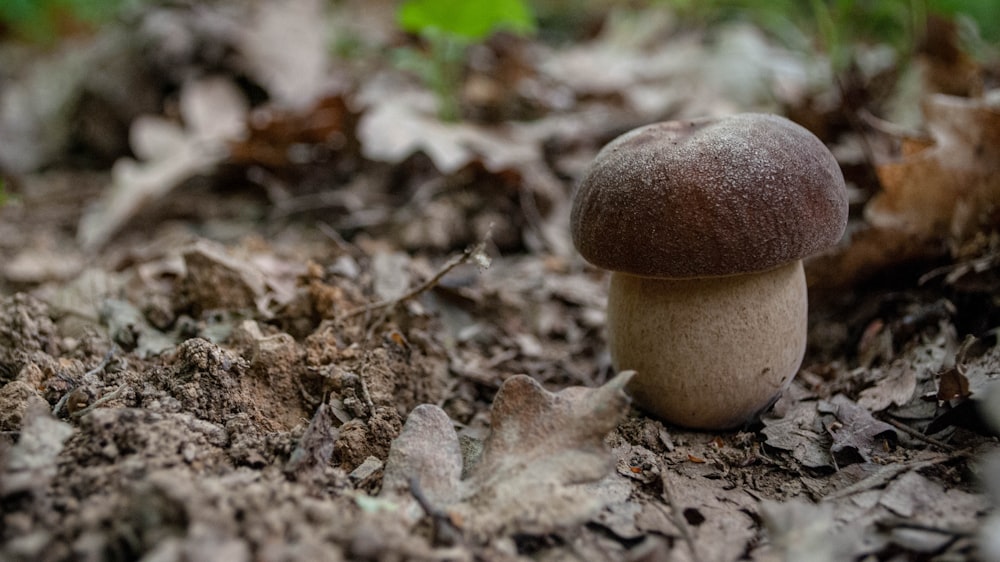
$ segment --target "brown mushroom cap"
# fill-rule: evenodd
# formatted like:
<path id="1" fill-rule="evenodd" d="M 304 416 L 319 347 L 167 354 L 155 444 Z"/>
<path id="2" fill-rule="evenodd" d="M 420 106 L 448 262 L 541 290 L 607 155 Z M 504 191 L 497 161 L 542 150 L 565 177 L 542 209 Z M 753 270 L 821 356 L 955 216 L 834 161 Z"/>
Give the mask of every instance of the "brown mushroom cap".
<path id="1" fill-rule="evenodd" d="M 571 227 L 574 244 L 586 260 L 605 269 L 650 277 L 682 278 L 719 276 L 764 271 L 802 258 L 837 243 L 845 230 L 848 208 L 847 195 L 840 167 L 825 145 L 808 130 L 782 117 L 763 114 L 741 114 L 728 117 L 657 123 L 635 129 L 613 140 L 599 152 L 572 201 Z"/>

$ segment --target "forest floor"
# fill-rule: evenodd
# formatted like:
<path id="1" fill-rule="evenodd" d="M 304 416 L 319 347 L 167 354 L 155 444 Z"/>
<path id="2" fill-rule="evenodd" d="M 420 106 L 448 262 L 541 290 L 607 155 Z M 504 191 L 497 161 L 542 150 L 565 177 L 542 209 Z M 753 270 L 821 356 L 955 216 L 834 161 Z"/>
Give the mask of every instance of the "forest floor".
<path id="1" fill-rule="evenodd" d="M 1000 219 L 1000 96 L 995 95 L 996 68 L 913 56 L 926 85 L 889 103 L 862 107 L 845 103 L 847 93 L 873 87 L 889 63 L 836 88 L 818 55 L 788 51 L 745 23 L 687 32 L 657 10 L 595 19 L 601 32 L 559 43 L 502 34 L 470 48 L 458 122 L 438 121 L 432 95 L 411 75 L 363 53 L 377 45 L 412 43 L 373 2 L 344 2 L 324 17 L 321 2 L 299 0 L 234 10 L 226 2 L 150 7 L 131 22 L 42 53 L 6 48 L 0 102 L 0 138 L 7 197 L 0 214 L 0 560 L 800 560 L 960 560 L 1000 556 L 1000 522 L 991 512 L 991 492 L 1000 496 L 1000 393 L 989 384 L 1000 376 Z M 666 425 L 627 405 L 606 350 L 607 273 L 585 263 L 573 249 L 567 221 L 573 188 L 602 144 L 642 123 L 752 110 L 786 114 L 819 135 L 840 159 L 852 196 L 848 234 L 838 247 L 806 263 L 810 292 L 809 340 L 803 367 L 786 393 L 763 418 L 737 431 L 703 432 Z M 329 50 L 331 32 L 356 50 L 338 59 Z M 927 86 L 943 74 L 960 92 L 938 93 Z"/>

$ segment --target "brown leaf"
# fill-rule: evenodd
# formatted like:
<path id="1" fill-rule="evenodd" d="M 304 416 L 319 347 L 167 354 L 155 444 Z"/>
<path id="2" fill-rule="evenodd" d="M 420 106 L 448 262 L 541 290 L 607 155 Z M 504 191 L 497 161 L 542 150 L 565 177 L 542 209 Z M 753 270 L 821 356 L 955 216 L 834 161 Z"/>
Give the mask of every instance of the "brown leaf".
<path id="1" fill-rule="evenodd" d="M 158 117 L 146 116 L 133 122 L 130 135 L 134 152 L 142 158 L 142 162 L 127 158 L 118 159 L 113 168 L 111 184 L 102 199 L 83 214 L 78 227 L 77 236 L 82 246 L 91 250 L 100 247 L 140 210 L 165 196 L 173 189 L 191 177 L 211 170 L 227 157 L 226 143 L 242 135 L 245 128 L 247 101 L 231 81 L 224 78 L 208 78 L 186 83 L 181 90 L 179 104 L 185 127 Z"/>
<path id="2" fill-rule="evenodd" d="M 237 48 L 242 57 L 241 62 L 251 76 L 264 87 L 278 104 L 295 108 L 305 107 L 313 103 L 330 85 L 330 56 L 328 23 L 325 12 L 326 3 L 319 0 L 288 0 L 279 3 L 265 2 L 252 4 L 252 16 L 237 27 Z"/>
<path id="3" fill-rule="evenodd" d="M 865 211 L 868 222 L 878 228 L 903 231 L 923 239 L 949 236 L 961 239 L 978 225 L 978 212 L 996 206 L 1000 201 L 1000 130 L 1000 91 L 995 91 L 986 97 L 975 99 L 935 94 L 925 100 L 924 109 L 928 129 L 935 144 L 897 161 L 883 164 L 877 170 L 883 191 L 869 203 Z"/>
<path id="4" fill-rule="evenodd" d="M 492 427 L 479 459 L 466 458 L 468 477 L 459 482 L 463 462 L 457 436 L 446 414 L 436 406 L 422 405 L 411 413 L 399 437 L 393 443 L 385 469 L 384 496 L 400 497 L 415 481 L 430 503 L 460 520 L 463 530 L 475 536 L 522 532 L 544 534 L 566 525 L 582 523 L 603 507 L 603 501 L 588 487 L 613 471 L 614 461 L 603 440 L 625 412 L 629 401 L 623 390 L 632 372 L 624 372 L 598 389 L 571 387 L 557 393 L 548 392 L 529 376 L 517 375 L 508 379 L 497 394 L 491 411 Z"/>
<path id="5" fill-rule="evenodd" d="M 917 385 L 917 374 L 915 369 L 904 361 L 896 361 L 878 381 L 875 385 L 862 391 L 857 401 L 858 405 L 872 412 L 882 411 L 892 405 L 903 406 L 909 402 L 913 396 Z"/>
<path id="6" fill-rule="evenodd" d="M 967 398 L 971 394 L 969 388 L 969 381 L 957 366 L 942 373 L 938 382 L 937 399 L 943 401 L 947 401 Z"/>
<path id="7" fill-rule="evenodd" d="M 827 447 L 830 438 L 823 434 L 816 402 L 811 400 L 797 400 L 781 418 L 776 418 L 774 411 L 761 419 L 765 427 L 762 431 L 766 438 L 767 445 L 775 448 L 789 451 L 792 457 L 807 467 L 832 467 L 833 461 Z"/>
<path id="8" fill-rule="evenodd" d="M 978 98 L 964 98 L 939 94 L 928 97 L 923 106 L 927 128 L 933 143 L 904 141 L 902 158 L 878 165 L 877 174 L 883 189 L 865 207 L 866 225 L 853 232 L 846 246 L 813 262 L 810 268 L 810 286 L 835 287 L 849 285 L 895 265 L 914 260 L 941 256 L 974 235 L 1000 206 L 1000 89 Z"/>
<path id="9" fill-rule="evenodd" d="M 230 162 L 242 165 L 260 165 L 277 168 L 301 163 L 303 159 L 313 158 L 313 151 L 336 151 L 345 147 L 353 134 L 351 130 L 354 117 L 350 113 L 343 98 L 339 96 L 325 96 L 306 108 L 294 110 L 269 105 L 253 109 L 248 124 L 248 135 L 230 143 Z"/>
<path id="10" fill-rule="evenodd" d="M 831 428 L 833 443 L 830 450 L 834 457 L 841 466 L 861 461 L 870 462 L 874 453 L 884 450 L 888 439 L 894 441 L 898 438 L 892 426 L 873 417 L 871 413 L 843 395 L 839 394 L 829 402 L 833 407 L 833 412 L 840 422 L 839 427 Z"/>

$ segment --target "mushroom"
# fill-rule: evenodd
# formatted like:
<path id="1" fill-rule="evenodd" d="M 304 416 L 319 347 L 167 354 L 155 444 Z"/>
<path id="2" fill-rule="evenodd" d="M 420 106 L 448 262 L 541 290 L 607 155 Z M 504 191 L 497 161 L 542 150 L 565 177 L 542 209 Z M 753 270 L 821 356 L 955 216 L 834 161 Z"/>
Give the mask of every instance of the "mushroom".
<path id="1" fill-rule="evenodd" d="M 585 260 L 612 271 L 607 306 L 608 339 L 614 369 L 637 371 L 628 388 L 638 406 L 666 422 L 697 429 L 731 429 L 750 422 L 774 403 L 799 369 L 805 350 L 807 325 L 807 288 L 801 259 L 838 242 L 845 230 L 848 207 L 843 175 L 835 159 L 822 142 L 804 128 L 784 118 L 762 114 L 741 114 L 728 117 L 657 123 L 635 129 L 613 140 L 599 152 L 575 194 L 571 215 L 572 238 Z"/>

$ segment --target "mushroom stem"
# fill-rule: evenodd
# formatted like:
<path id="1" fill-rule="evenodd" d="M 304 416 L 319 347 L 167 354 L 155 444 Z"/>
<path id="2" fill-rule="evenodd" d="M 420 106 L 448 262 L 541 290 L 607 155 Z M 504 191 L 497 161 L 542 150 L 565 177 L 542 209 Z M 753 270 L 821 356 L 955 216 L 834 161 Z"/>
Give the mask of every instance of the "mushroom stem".
<path id="1" fill-rule="evenodd" d="M 614 369 L 637 371 L 628 388 L 638 406 L 666 421 L 698 429 L 731 429 L 752 420 L 775 401 L 797 372 L 804 354 L 807 329 L 807 290 L 802 264 L 800 260 L 763 272 L 722 277 L 678 280 L 635 276 L 619 272 L 612 273 L 608 305 L 609 343 Z"/>

